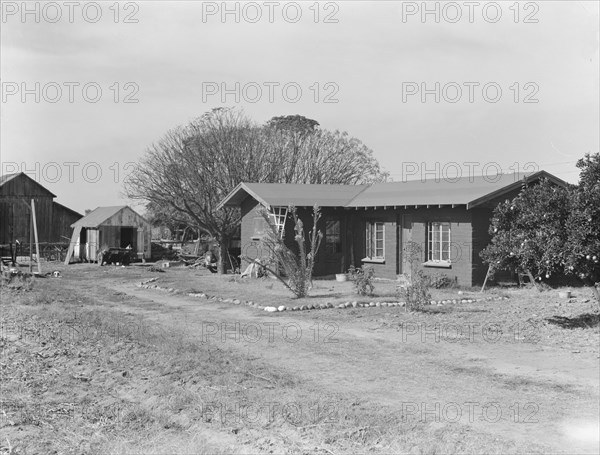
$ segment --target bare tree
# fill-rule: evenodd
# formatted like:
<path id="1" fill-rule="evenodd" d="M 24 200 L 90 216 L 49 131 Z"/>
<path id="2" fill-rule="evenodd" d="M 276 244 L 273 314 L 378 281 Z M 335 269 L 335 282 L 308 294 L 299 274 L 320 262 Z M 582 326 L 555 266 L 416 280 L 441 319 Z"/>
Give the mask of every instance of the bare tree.
<path id="1" fill-rule="evenodd" d="M 185 126 L 168 131 L 162 138 L 148 148 L 137 169 L 125 182 L 125 192 L 128 197 L 164 207 L 167 213 L 172 211 L 182 214 L 181 219 L 188 219 L 193 228 L 211 235 L 220 245 L 218 271 L 224 273 L 228 245 L 240 222 L 240 210 L 232 208 L 215 209 L 220 202 L 239 182 L 303 183 L 334 183 L 349 184 L 364 183 L 386 179 L 388 174 L 382 172 L 370 149 L 356 139 L 348 137 L 346 133 L 330 132 L 319 129 L 313 123 L 312 131 L 298 137 L 291 128 L 274 127 L 268 124 L 261 126 L 247 118 L 242 112 L 231 109 L 218 108 L 209 112 Z"/>

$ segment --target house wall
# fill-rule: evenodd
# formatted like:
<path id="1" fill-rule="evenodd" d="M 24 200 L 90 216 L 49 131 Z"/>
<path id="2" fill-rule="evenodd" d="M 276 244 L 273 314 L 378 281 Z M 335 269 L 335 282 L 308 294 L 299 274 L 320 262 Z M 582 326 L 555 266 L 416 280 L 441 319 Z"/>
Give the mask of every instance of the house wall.
<path id="1" fill-rule="evenodd" d="M 251 198 L 246 198 L 241 205 L 241 269 L 242 271 L 248 266 L 249 262 L 246 258 L 257 259 L 262 256 L 260 249 L 260 242 L 251 240 L 253 232 L 253 220 L 256 215 L 256 210 L 259 206 L 258 202 Z"/>
<path id="2" fill-rule="evenodd" d="M 316 276 L 333 274 L 348 269 L 350 265 L 361 266 L 366 255 L 365 236 L 366 222 L 371 221 L 382 221 L 385 227 L 385 261 L 381 263 L 363 262 L 375 269 L 376 276 L 381 278 L 396 279 L 398 274 L 410 272 L 406 259 L 408 242 L 414 242 L 420 247 L 419 260 L 415 262 L 414 272 L 421 270 L 428 276 L 443 274 L 456 281 L 460 285 L 469 286 L 482 283 L 488 269 L 479 256 L 481 249 L 489 243 L 490 237 L 488 233 L 489 221 L 492 212 L 490 208 L 484 208 L 468 210 L 463 207 L 389 209 L 344 209 L 322 208 L 322 221 L 318 229 L 324 230 L 323 221 L 329 217 L 341 218 L 342 225 L 343 268 L 337 264 L 327 264 L 323 244 L 317 259 L 314 272 Z M 450 222 L 451 229 L 452 261 L 450 268 L 425 266 L 427 247 L 427 223 L 436 221 Z M 256 215 L 255 210 L 260 204 L 248 197 L 241 205 L 242 213 L 241 235 L 242 241 L 242 256 L 259 257 L 265 255 L 260 250 L 260 242 L 251 240 L 253 233 L 253 220 Z M 306 239 L 312 224 L 312 209 L 299 208 L 298 213 L 304 224 Z M 288 216 L 285 229 L 285 242 L 293 251 L 297 248 L 293 236 L 293 222 Z M 242 269 L 246 267 L 249 261 L 243 261 Z"/>
<path id="3" fill-rule="evenodd" d="M 472 208 L 473 228 L 472 266 L 472 284 L 475 285 L 483 284 L 487 273 L 488 265 L 484 263 L 480 256 L 480 252 L 491 242 L 491 236 L 489 232 L 490 221 L 492 217 L 493 210 L 488 208 Z"/>
<path id="4" fill-rule="evenodd" d="M 364 264 L 374 268 L 376 277 L 394 279 L 397 277 L 398 267 L 398 236 L 397 227 L 399 222 L 398 215 L 400 213 L 392 209 L 380 209 L 376 210 L 375 209 L 348 209 L 349 224 L 352 234 L 354 267 L 359 267 L 363 264 L 362 259 L 366 257 L 366 226 L 367 222 L 384 222 L 384 236 L 385 262 L 381 263 L 377 263 L 365 262 Z"/>
<path id="5" fill-rule="evenodd" d="M 432 276 L 439 274 L 443 274 L 456 281 L 461 285 L 471 286 L 473 277 L 472 262 L 473 253 L 472 242 L 473 235 L 472 220 L 472 214 L 463 207 L 444 207 L 440 208 L 425 208 L 411 209 L 407 211 L 412 219 L 412 241 L 417 243 L 421 249 L 421 262 L 415 270 L 422 270 L 425 275 Z M 427 223 L 436 221 L 449 222 L 451 233 L 451 268 L 429 266 L 425 266 L 421 263 L 426 261 L 427 247 Z M 403 250 L 408 239 L 403 239 Z"/>

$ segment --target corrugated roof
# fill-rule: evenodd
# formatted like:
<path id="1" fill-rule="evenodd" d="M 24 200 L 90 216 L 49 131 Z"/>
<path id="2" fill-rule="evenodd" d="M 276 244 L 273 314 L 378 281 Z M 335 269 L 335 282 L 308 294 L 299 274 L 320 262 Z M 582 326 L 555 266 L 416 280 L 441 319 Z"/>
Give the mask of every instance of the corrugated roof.
<path id="1" fill-rule="evenodd" d="M 371 185 L 321 185 L 241 183 L 221 202 L 220 206 L 239 206 L 246 197 L 250 196 L 266 206 L 311 206 L 315 204 L 324 207 L 330 206 L 345 207 L 421 206 L 432 205 L 465 205 L 470 208 L 508 191 L 520 188 L 525 177 L 532 180 L 546 177 L 560 185 L 567 185 L 564 181 L 544 171 L 540 171 L 533 174 L 517 173 L 486 176 L 423 180 L 417 180 L 401 182 L 379 183 Z"/>
<path id="2" fill-rule="evenodd" d="M 266 206 L 286 206 L 290 205 L 301 206 L 312 206 L 316 203 L 322 207 L 338 207 L 346 205 L 362 191 L 366 189 L 368 185 L 295 184 L 250 183 L 240 183 L 223 201 L 220 205 L 239 206 L 246 197 L 250 196 Z"/>
<path id="3" fill-rule="evenodd" d="M 121 210 L 128 206 L 109 206 L 107 207 L 99 207 L 94 210 L 87 215 L 82 218 L 71 225 L 71 227 L 75 227 L 79 226 L 89 228 L 97 227 L 105 221 L 113 216 Z"/>

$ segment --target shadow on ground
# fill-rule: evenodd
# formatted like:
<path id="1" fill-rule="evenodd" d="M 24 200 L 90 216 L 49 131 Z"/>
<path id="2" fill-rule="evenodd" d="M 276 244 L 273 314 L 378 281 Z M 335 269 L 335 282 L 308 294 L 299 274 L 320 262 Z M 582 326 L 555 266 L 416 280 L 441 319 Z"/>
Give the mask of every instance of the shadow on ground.
<path id="1" fill-rule="evenodd" d="M 557 325 L 563 328 L 573 329 L 578 328 L 591 328 L 596 327 L 600 325 L 600 314 L 586 313 L 587 314 L 582 314 L 572 318 L 559 316 L 554 316 L 550 318 L 546 319 L 549 323 Z"/>

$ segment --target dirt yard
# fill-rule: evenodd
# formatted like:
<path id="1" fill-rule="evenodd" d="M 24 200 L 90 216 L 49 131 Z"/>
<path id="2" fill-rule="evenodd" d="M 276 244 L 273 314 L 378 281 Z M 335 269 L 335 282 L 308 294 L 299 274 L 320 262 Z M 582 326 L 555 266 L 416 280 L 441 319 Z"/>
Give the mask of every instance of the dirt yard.
<path id="1" fill-rule="evenodd" d="M 311 297 L 298 302 L 274 279 L 245 280 L 184 268 L 168 268 L 163 274 L 138 265 L 129 267 L 45 264 L 46 270 L 59 270 L 61 278 L 35 278 L 32 283 L 16 281 L 2 287 L 0 450 L 4 453 L 104 454 L 109 453 L 163 454 L 168 453 L 291 453 L 314 454 L 374 453 L 449 454 L 460 453 L 599 453 L 599 421 L 600 345 L 598 307 L 586 289 L 576 289 L 571 300 L 559 299 L 558 291 L 510 290 L 486 292 L 483 296 L 509 298 L 431 307 L 429 312 L 409 313 L 399 306 L 291 311 L 268 313 L 248 304 L 292 307 L 327 303 L 396 301 L 393 282 L 377 282 L 374 298 L 354 297 L 351 283 L 316 281 Z M 483 298 L 475 289 L 437 291 L 435 299 Z M 152 279 L 160 289 L 146 289 L 138 285 Z M 201 299 L 188 293 L 205 294 Z"/>

